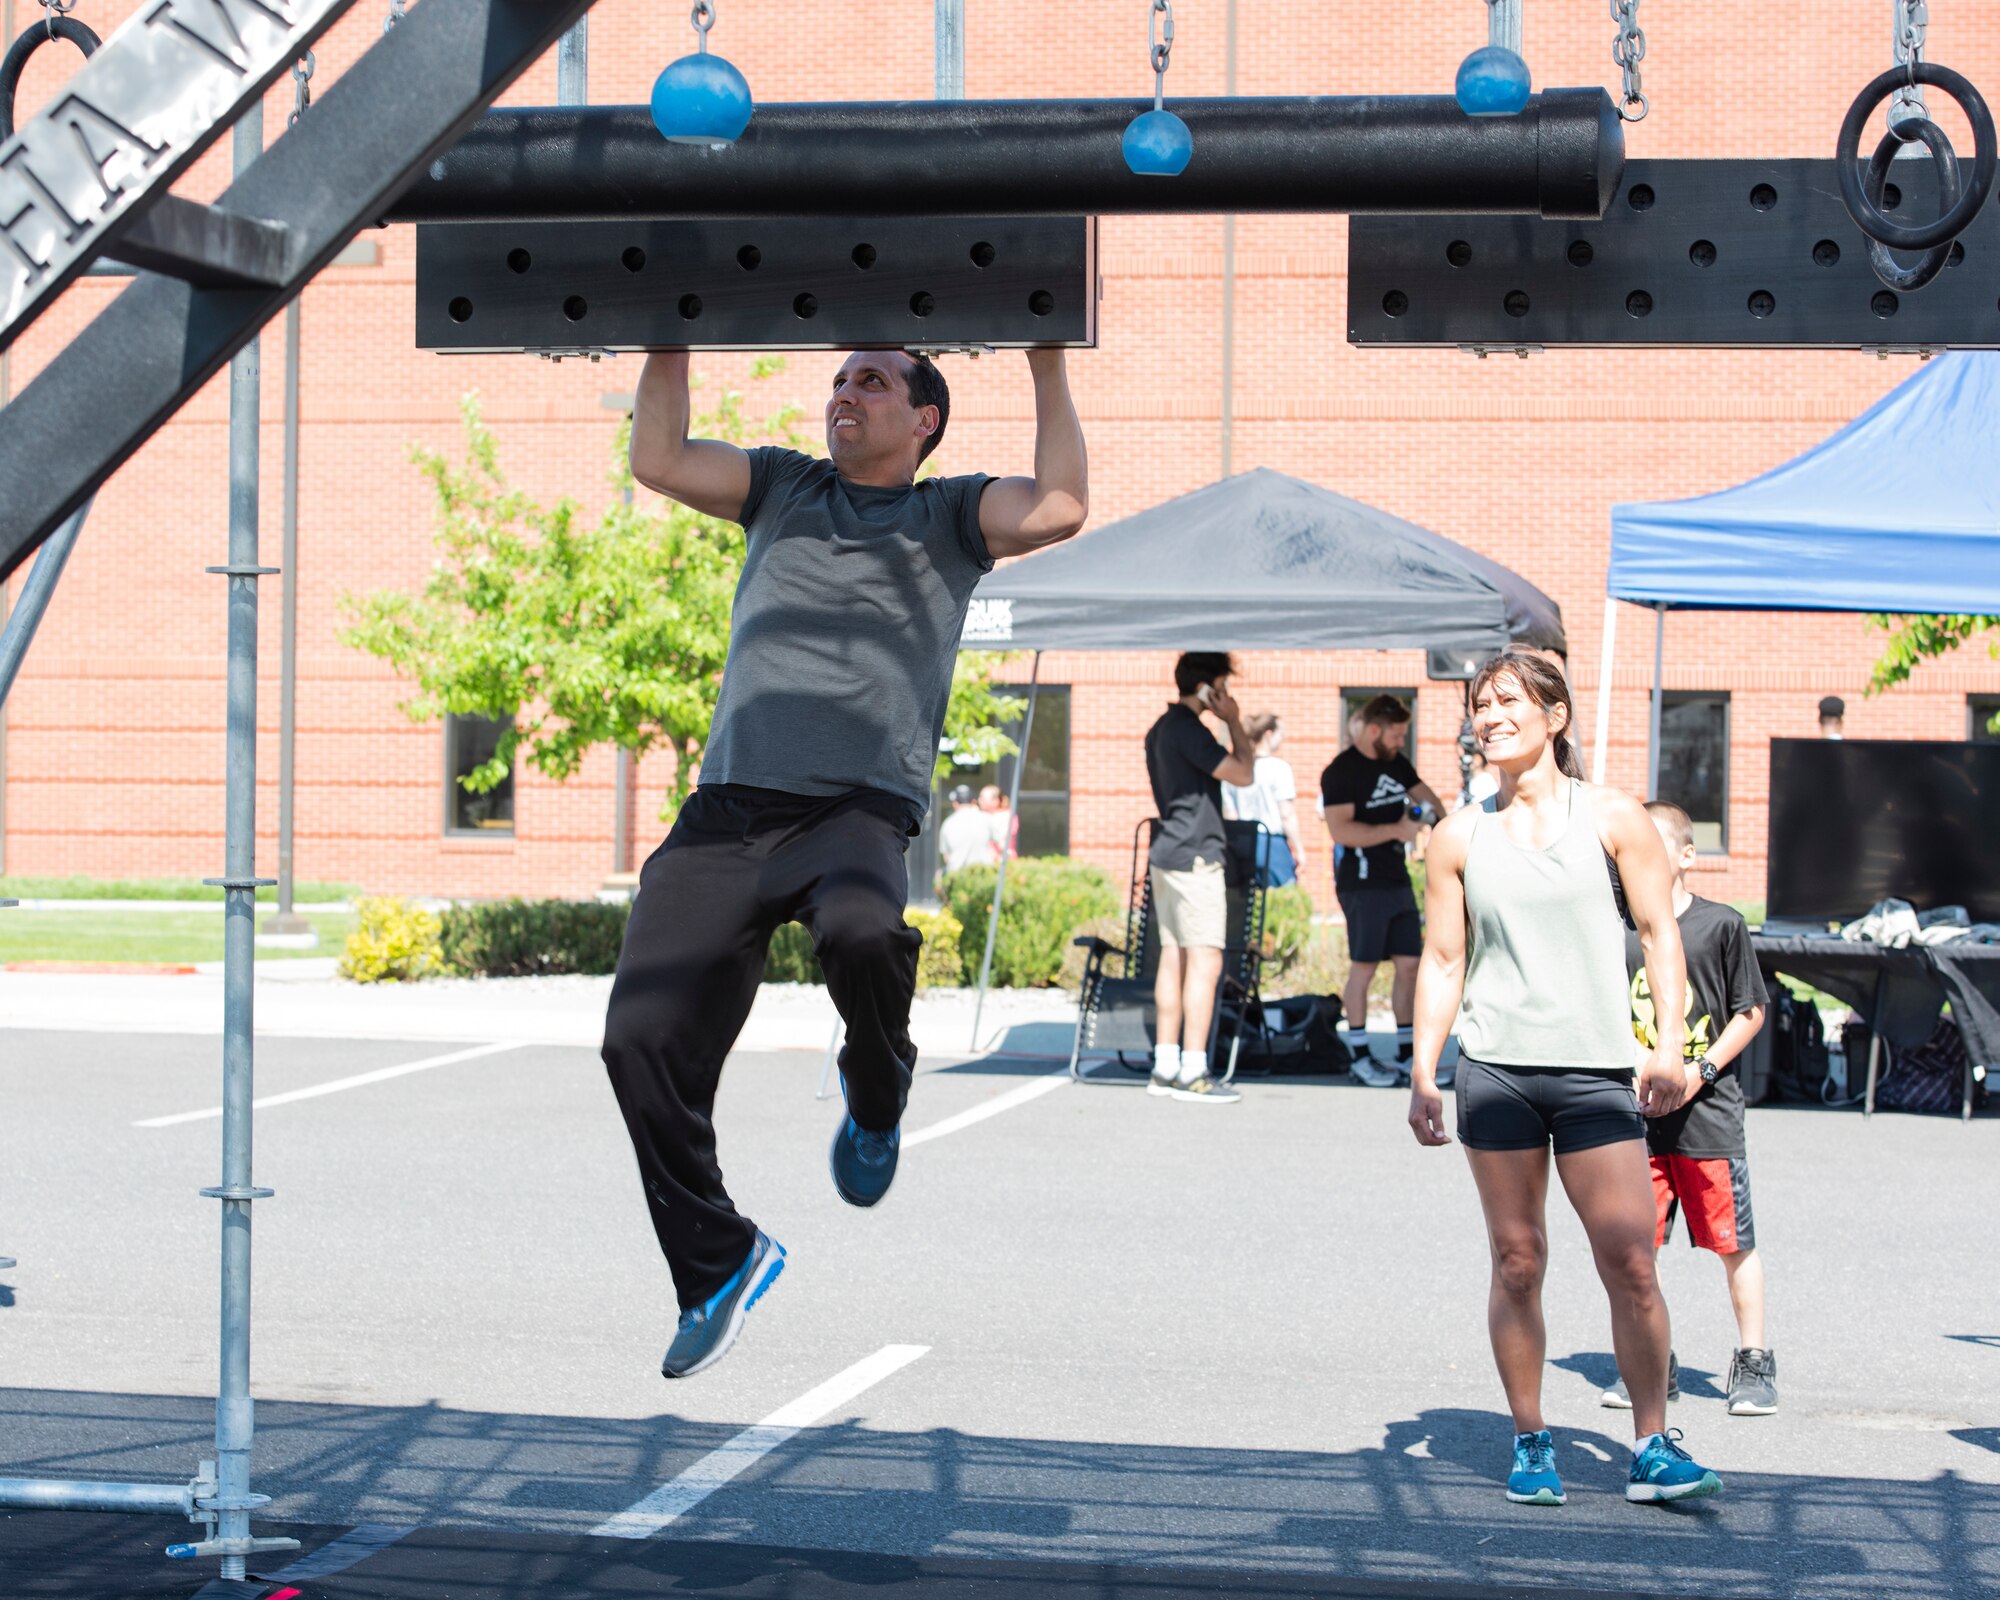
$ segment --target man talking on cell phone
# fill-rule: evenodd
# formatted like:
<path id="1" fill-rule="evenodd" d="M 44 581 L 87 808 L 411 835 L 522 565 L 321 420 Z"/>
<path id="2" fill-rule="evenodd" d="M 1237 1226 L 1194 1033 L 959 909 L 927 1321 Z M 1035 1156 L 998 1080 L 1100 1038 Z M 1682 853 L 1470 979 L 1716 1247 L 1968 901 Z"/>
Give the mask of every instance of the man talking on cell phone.
<path id="1" fill-rule="evenodd" d="M 1355 1056 L 1351 1070 L 1359 1082 L 1375 1087 L 1392 1086 L 1407 1076 L 1418 967 L 1423 948 L 1422 925 L 1405 858 L 1405 848 L 1442 811 L 1437 795 L 1421 780 L 1405 753 L 1412 717 L 1406 705 L 1393 695 L 1378 694 L 1363 707 L 1355 740 L 1328 765 L 1320 778 L 1325 821 L 1332 843 L 1341 849 L 1334 885 L 1348 935 L 1350 970 L 1342 1001 Z M 1373 1056 L 1368 1035 L 1368 991 L 1378 966 L 1386 958 L 1394 964 L 1392 1003 L 1398 1033 L 1394 1066 Z"/>
<path id="2" fill-rule="evenodd" d="M 916 476 L 945 433 L 951 397 L 931 360 L 898 352 L 854 352 L 834 375 L 824 414 L 829 459 L 690 437 L 689 354 L 652 353 L 640 377 L 630 444 L 638 481 L 705 515 L 742 523 L 748 548 L 731 615 L 731 644 L 696 789 L 642 872 L 609 1003 L 602 1054 L 634 1147 L 651 1218 L 682 1308 L 661 1372 L 683 1379 L 719 1360 L 784 1263 L 784 1250 L 736 1209 L 721 1180 L 712 1110 L 721 1070 L 755 999 L 774 928 L 795 919 L 808 929 L 848 1040 L 839 1061 L 847 1109 L 828 1156 L 835 1190 L 849 1205 L 875 1206 L 890 1189 L 916 1053 L 908 1030 L 921 938 L 906 922 L 907 846 L 926 814 L 960 635 L 975 583 L 996 561 L 1070 538 L 1087 517 L 1087 457 L 1060 350 L 1029 350 L 1036 420 L 1033 476 Z"/>

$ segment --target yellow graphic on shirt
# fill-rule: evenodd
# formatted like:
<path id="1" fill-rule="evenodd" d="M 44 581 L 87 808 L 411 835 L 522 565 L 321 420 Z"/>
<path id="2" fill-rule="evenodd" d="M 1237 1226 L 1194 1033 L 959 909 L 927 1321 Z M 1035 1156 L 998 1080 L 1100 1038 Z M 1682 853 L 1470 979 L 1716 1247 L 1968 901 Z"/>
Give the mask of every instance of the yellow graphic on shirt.
<path id="1" fill-rule="evenodd" d="M 1639 1042 L 1649 1048 L 1656 1046 L 1658 1039 L 1656 1014 L 1646 970 L 1642 966 L 1631 980 L 1630 999 L 1634 1033 Z M 1688 1018 L 1684 1055 L 1690 1061 L 1706 1054 L 1713 1041 L 1712 1014 L 1705 1014 L 1696 1021 L 1692 1016 L 1696 998 L 1691 983 L 1687 986 L 1684 1008 Z"/>

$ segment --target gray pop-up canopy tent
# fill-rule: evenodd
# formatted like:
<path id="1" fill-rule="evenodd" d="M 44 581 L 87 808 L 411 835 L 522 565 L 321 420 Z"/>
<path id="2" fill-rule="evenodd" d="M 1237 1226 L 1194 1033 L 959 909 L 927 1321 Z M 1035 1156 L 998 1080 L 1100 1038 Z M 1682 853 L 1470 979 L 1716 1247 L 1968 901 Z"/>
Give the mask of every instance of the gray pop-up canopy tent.
<path id="1" fill-rule="evenodd" d="M 1473 656 L 1494 653 L 1511 643 L 1568 652 L 1559 606 L 1509 569 L 1413 523 L 1296 478 L 1258 468 L 1192 492 L 990 573 L 976 589 L 960 648 L 1034 651 L 1022 745 L 1031 733 L 1042 650 L 1442 649 Z M 982 1010 L 1007 868 L 1002 858 L 978 988 Z M 1016 806 L 1023 762 L 1016 760 L 1012 784 Z"/>

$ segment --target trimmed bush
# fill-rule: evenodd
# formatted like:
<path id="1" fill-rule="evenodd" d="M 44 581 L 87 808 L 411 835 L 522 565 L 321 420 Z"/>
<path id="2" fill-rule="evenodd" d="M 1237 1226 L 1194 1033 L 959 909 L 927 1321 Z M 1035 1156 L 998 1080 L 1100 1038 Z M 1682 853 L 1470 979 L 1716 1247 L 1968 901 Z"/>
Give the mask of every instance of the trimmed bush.
<path id="1" fill-rule="evenodd" d="M 447 970 L 462 976 L 604 975 L 614 973 L 630 908 L 625 902 L 514 899 L 452 907 L 443 915 L 440 941 Z"/>
<path id="2" fill-rule="evenodd" d="M 440 944 L 441 918 L 396 897 L 361 898 L 354 903 L 358 923 L 347 938 L 338 969 L 341 975 L 358 982 L 411 981 L 435 975 L 442 969 L 443 953 Z"/>
<path id="3" fill-rule="evenodd" d="M 918 930 L 925 941 L 918 959 L 917 991 L 936 986 L 950 987 L 964 982 L 960 945 L 963 929 L 948 909 L 908 909 L 905 914 L 907 922 Z M 825 985 L 825 975 L 813 951 L 811 936 L 802 924 L 792 922 L 776 928 L 767 956 L 763 982 Z"/>
<path id="4" fill-rule="evenodd" d="M 1303 885 L 1295 884 L 1266 892 L 1262 955 L 1266 965 L 1265 977 L 1283 976 L 1302 960 L 1311 946 L 1313 905 L 1310 893 Z"/>
<path id="5" fill-rule="evenodd" d="M 906 910 L 906 920 L 919 931 L 924 941 L 918 962 L 917 988 L 920 992 L 932 987 L 951 987 L 964 983 L 962 952 L 963 926 L 949 908 L 941 907 L 933 911 L 914 909 Z"/>
<path id="6" fill-rule="evenodd" d="M 814 954 L 811 936 L 802 924 L 790 922 L 776 928 L 769 947 L 762 981 L 772 983 L 797 983 L 825 985 L 825 976 Z"/>
<path id="7" fill-rule="evenodd" d="M 1099 867 L 1064 857 L 1040 857 L 1010 861 L 990 980 L 995 987 L 1045 987 L 1057 984 L 1073 937 L 1082 926 L 1119 911 L 1119 898 L 1106 875 Z M 966 979 L 977 981 L 998 867 L 977 864 L 945 876 L 942 886 L 946 903 L 962 926 L 960 948 Z"/>

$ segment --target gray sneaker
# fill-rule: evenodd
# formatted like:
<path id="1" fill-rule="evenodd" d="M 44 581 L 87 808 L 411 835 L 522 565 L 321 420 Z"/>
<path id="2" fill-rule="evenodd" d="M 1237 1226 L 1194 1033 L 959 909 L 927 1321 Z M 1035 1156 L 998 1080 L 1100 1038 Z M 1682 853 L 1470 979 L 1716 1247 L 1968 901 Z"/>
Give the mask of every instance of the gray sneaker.
<path id="1" fill-rule="evenodd" d="M 1205 1075 L 1189 1083 L 1176 1083 L 1171 1091 L 1172 1097 L 1177 1100 L 1193 1103 L 1226 1104 L 1239 1102 L 1242 1098 L 1240 1093 L 1211 1075 Z"/>
<path id="2" fill-rule="evenodd" d="M 1378 1061 L 1367 1049 L 1354 1053 L 1349 1071 L 1356 1080 L 1367 1087 L 1394 1087 L 1401 1081 L 1399 1075 L 1394 1068 Z"/>
<path id="3" fill-rule="evenodd" d="M 1604 1408 L 1624 1410 L 1633 1409 L 1625 1381 L 1620 1377 L 1600 1395 L 1600 1403 Z M 1681 1393 L 1677 1356 L 1670 1351 L 1668 1387 L 1667 1397 L 1669 1401 L 1679 1400 Z"/>
<path id="4" fill-rule="evenodd" d="M 661 1371 L 664 1378 L 675 1379 L 690 1377 L 718 1361 L 732 1345 L 746 1315 L 785 1268 L 785 1249 L 759 1230 L 744 1264 L 708 1301 L 680 1312 L 676 1334 L 664 1355 Z"/>
<path id="5" fill-rule="evenodd" d="M 1766 1349 L 1742 1348 L 1733 1353 L 1727 1384 L 1727 1412 L 1737 1416 L 1758 1416 L 1775 1414 L 1778 1409 L 1778 1398 L 1775 1382 L 1776 1365 L 1774 1353 Z"/>
<path id="6" fill-rule="evenodd" d="M 1171 1095 L 1176 1085 L 1176 1078 L 1156 1073 L 1150 1075 L 1146 1092 L 1151 1096 L 1159 1097 Z"/>

